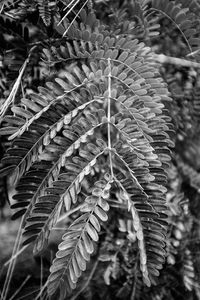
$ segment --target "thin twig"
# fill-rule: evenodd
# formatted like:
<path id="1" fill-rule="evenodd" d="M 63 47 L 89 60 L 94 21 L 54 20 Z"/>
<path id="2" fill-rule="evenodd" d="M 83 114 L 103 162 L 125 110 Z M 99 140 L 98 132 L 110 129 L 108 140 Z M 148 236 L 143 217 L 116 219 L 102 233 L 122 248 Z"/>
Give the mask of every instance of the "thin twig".
<path id="1" fill-rule="evenodd" d="M 40 258 L 40 289 L 42 289 L 43 283 L 43 260 L 41 256 Z M 40 300 L 42 300 L 42 294 L 40 297 Z"/>
<path id="2" fill-rule="evenodd" d="M 77 0 L 72 6 L 69 10 L 62 18 L 57 25 L 59 26 L 70 13 L 73 9 L 78 3 L 80 0 Z M 74 3 L 74 0 L 72 0 L 64 10 L 66 10 L 73 1 Z"/>
<path id="3" fill-rule="evenodd" d="M 27 58 L 24 62 L 19 72 L 18 78 L 16 80 L 8 97 L 4 103 L 3 104 L 0 111 L 0 123 L 1 123 L 5 114 L 7 110 L 10 106 L 13 102 L 14 103 L 16 95 L 20 86 L 21 86 L 21 81 L 27 66 L 30 60 L 30 57 L 33 51 L 34 49 L 35 51 L 36 46 L 35 46 L 31 48 L 29 54 Z"/>
<path id="4" fill-rule="evenodd" d="M 25 280 L 24 280 L 20 286 L 9 300 L 13 300 L 15 297 L 21 290 L 27 282 L 31 277 L 31 275 L 28 275 Z"/>
<path id="5" fill-rule="evenodd" d="M 28 248 L 29 245 L 26 245 L 24 246 L 14 255 L 7 261 L 4 263 L 5 268 L 9 263 L 15 259 L 27 248 Z"/>
<path id="6" fill-rule="evenodd" d="M 33 299 L 36 300 L 40 299 L 42 294 L 45 290 L 47 287 L 48 282 L 47 280 L 41 289 L 40 287 L 40 291 L 39 294 Z"/>
<path id="7" fill-rule="evenodd" d="M 32 295 L 40 290 L 40 288 L 36 288 L 35 290 L 24 295 L 17 299 L 17 300 L 21 300 L 25 298 L 27 299 L 27 297 Z M 30 297 L 29 299 L 31 299 Z"/>
<path id="8" fill-rule="evenodd" d="M 68 27 L 63 34 L 62 38 L 63 37 L 64 37 L 73 24 L 80 13 L 85 6 L 87 4 L 88 0 L 86 0 L 80 9 L 76 14 L 75 16 Z M 69 15 L 70 10 L 68 13 Z"/>
<path id="9" fill-rule="evenodd" d="M 19 2 L 21 1 L 19 0 L 15 0 L 17 1 L 13 1 L 13 2 L 9 4 L 7 2 L 6 7 L 6 9 L 10 8 L 11 6 L 15 5 Z M 1 15 L 3 12 L 4 7 L 5 5 L 5 1 L 7 0 L 4 0 L 1 8 L 0 13 Z M 5 15 L 7 15 L 7 12 L 4 12 Z M 14 19 L 15 19 L 12 15 L 11 17 Z"/>
<path id="10" fill-rule="evenodd" d="M 2 14 L 4 7 L 5 3 L 3 3 L 0 9 L 0 14 Z"/>
<path id="11" fill-rule="evenodd" d="M 62 10 L 64 11 L 68 10 L 66 9 L 69 8 L 73 5 L 76 0 L 71 0 L 73 1 L 69 2 L 68 6 L 67 4 L 66 7 Z"/>
<path id="12" fill-rule="evenodd" d="M 23 75 L 29 61 L 29 59 L 27 58 L 21 68 L 17 79 L 14 84 L 12 89 L 8 97 L 5 102 L 4 102 L 0 111 L 0 123 L 1 123 L 6 112 L 9 107 L 14 100 L 15 98 L 20 85 L 22 78 Z"/>
<path id="13" fill-rule="evenodd" d="M 197 69 L 200 68 L 200 63 L 184 59 L 175 57 L 167 56 L 163 54 L 154 54 L 153 57 L 157 62 L 170 64 L 174 65 L 183 66 L 181 67 L 197 68 Z"/>
<path id="14" fill-rule="evenodd" d="M 135 263 L 133 273 L 134 271 L 134 280 L 133 284 L 132 291 L 131 295 L 130 300 L 134 300 L 135 299 L 137 284 L 137 271 L 138 263 L 139 255 L 138 253 L 136 257 L 136 261 Z"/>
<path id="15" fill-rule="evenodd" d="M 15 266 L 16 262 L 16 258 L 12 260 L 11 260 L 9 264 L 7 272 L 6 277 L 2 291 L 1 296 L 1 300 L 7 299 L 7 293 L 8 293 L 11 280 Z M 20 243 L 21 245 L 22 233 L 22 225 L 24 221 L 24 218 L 22 218 L 20 226 L 18 230 L 18 231 L 15 243 L 13 249 L 12 256 L 16 256 L 14 255 L 19 251 Z"/>

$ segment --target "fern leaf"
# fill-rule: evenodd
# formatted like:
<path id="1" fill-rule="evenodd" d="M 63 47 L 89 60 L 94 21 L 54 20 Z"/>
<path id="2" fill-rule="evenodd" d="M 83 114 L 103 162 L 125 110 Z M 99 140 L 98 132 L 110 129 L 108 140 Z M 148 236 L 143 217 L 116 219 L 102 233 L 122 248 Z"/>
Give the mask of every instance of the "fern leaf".
<path id="1" fill-rule="evenodd" d="M 45 25 L 48 26 L 51 24 L 51 11 L 49 5 L 49 1 L 47 0 L 36 0 L 38 4 L 38 7 L 40 16 L 42 19 Z"/>
<path id="2" fill-rule="evenodd" d="M 56 179 L 60 171 L 61 167 L 65 165 L 66 159 L 72 155 L 74 151 L 78 149 L 80 145 L 87 142 L 87 137 L 93 134 L 95 129 L 101 126 L 104 123 L 99 123 L 95 116 L 88 113 L 87 116 L 89 120 L 87 122 L 84 126 L 82 121 L 80 118 L 79 122 L 82 126 L 81 130 L 77 130 L 78 124 L 76 124 L 75 129 L 76 134 L 74 135 L 65 129 L 63 132 L 65 138 L 62 138 L 61 143 L 62 146 L 66 145 L 63 153 L 58 152 L 55 157 L 55 149 L 53 148 L 55 158 L 53 165 L 49 164 L 49 166 L 47 174 L 44 174 L 44 178 L 41 179 L 43 183 L 40 183 L 41 171 L 38 174 L 36 171 L 28 172 L 22 179 L 17 186 L 17 189 L 23 182 L 27 182 L 28 184 L 23 186 L 23 191 L 22 189 L 14 196 L 14 200 L 21 199 L 23 194 L 24 196 L 25 203 L 29 203 L 25 201 L 31 201 L 26 213 L 26 218 L 28 218 L 30 211 L 35 204 L 35 202 L 41 194 L 46 186 L 47 182 L 49 186 L 51 181 Z M 29 191 L 29 176 L 33 182 L 36 181 L 35 184 L 39 184 L 38 189 L 39 192 L 35 192 L 35 196 L 30 197 Z M 57 141 L 56 146 L 56 150 L 58 150 L 60 145 L 60 138 L 54 138 L 55 142 Z M 11 207 L 18 208 L 24 204 L 20 202 L 17 206 L 15 205 Z M 46 146 L 46 150 L 50 151 L 48 150 L 54 146 L 50 144 Z M 34 172 L 34 178 L 31 177 L 33 172 Z M 61 192 L 59 189 L 59 195 Z"/>
<path id="3" fill-rule="evenodd" d="M 82 164 L 77 165 L 76 169 L 74 164 L 65 162 L 67 168 L 69 168 L 69 176 L 67 172 L 59 175 L 58 180 L 52 183 L 53 187 L 58 187 L 61 189 L 58 196 L 55 189 L 56 194 L 52 193 L 45 196 L 40 197 L 36 203 L 33 207 L 32 211 L 30 212 L 30 216 L 27 220 L 31 225 L 26 226 L 24 235 L 34 236 L 32 238 L 28 238 L 27 243 L 32 240 L 37 238 L 35 249 L 36 252 L 41 251 L 48 240 L 48 236 L 50 231 L 56 223 L 58 219 L 63 204 L 65 204 L 66 209 L 69 210 L 71 206 L 71 202 L 75 204 L 77 200 L 77 196 L 80 191 L 81 183 L 85 176 L 89 174 L 92 168 L 96 163 L 98 157 L 102 155 L 105 150 L 103 148 L 103 151 L 99 152 L 94 156 L 94 155 L 88 153 L 89 161 L 82 158 Z M 52 201 L 51 212 L 47 211 L 45 207 L 43 207 L 43 202 L 51 197 L 57 199 L 57 200 Z M 35 231 L 32 231 L 33 226 L 32 226 L 35 221 L 35 228 L 37 225 L 37 235 L 35 235 Z M 40 216 L 44 219 L 38 224 L 37 216 Z"/>
<path id="4" fill-rule="evenodd" d="M 37 160 L 44 147 L 49 144 L 50 140 L 54 138 L 64 125 L 69 124 L 78 114 L 95 101 L 99 101 L 99 97 L 96 97 L 87 102 L 83 103 L 81 96 L 81 91 L 79 96 L 75 95 L 73 96 L 74 89 L 69 91 L 70 96 L 68 99 L 65 95 L 61 95 L 54 99 L 53 94 L 45 91 L 44 95 L 40 94 L 32 94 L 31 96 L 32 100 L 22 99 L 22 103 L 26 105 L 27 109 L 26 111 L 21 107 L 13 107 L 12 109 L 15 114 L 24 118 L 20 118 L 20 122 L 17 121 L 13 124 L 13 118 L 6 117 L 4 120 L 13 125 L 10 136 L 10 140 L 18 138 L 17 143 L 13 142 L 15 145 L 19 145 L 19 151 L 10 149 L 8 151 L 8 155 L 4 158 L 3 162 L 5 166 L 4 170 L 6 170 L 8 164 L 10 164 L 10 159 L 14 152 L 17 153 L 17 160 L 13 164 L 13 181 L 15 185 L 21 176 L 29 169 L 33 161 Z M 55 83 L 50 85 L 50 82 L 48 85 L 60 94 L 61 90 L 57 87 Z M 68 86 L 64 81 L 57 79 L 57 80 L 63 87 Z M 48 129 L 46 124 L 44 123 L 43 118 L 47 119 L 50 126 Z M 65 97 L 64 103 L 58 105 L 57 102 L 64 98 Z M 55 116 L 54 110 L 55 104 L 57 108 L 57 113 Z M 8 126 L 5 132 L 9 135 Z M 2 132 L 3 128 L 2 127 L 0 134 L 4 134 Z M 71 104 L 75 96 L 75 101 Z M 13 129 L 16 133 L 12 134 Z M 27 139 L 28 144 L 25 145 Z M 83 85 L 79 85 L 80 88 Z M 67 103 L 67 106 L 63 104 Z M 71 108 L 75 106 L 75 109 Z M 37 134 L 34 132 L 37 130 Z M 14 118 L 18 120 L 17 117 Z"/>
<path id="5" fill-rule="evenodd" d="M 54 165 L 52 167 L 51 163 L 40 162 L 39 167 L 36 162 L 28 173 L 26 173 L 21 179 L 18 184 L 16 188 L 17 192 L 13 197 L 13 199 L 17 201 L 19 203 L 15 203 L 12 207 L 14 209 L 20 209 L 11 217 L 14 219 L 24 214 L 25 214 L 25 218 L 24 218 L 26 221 L 26 216 L 28 216 L 32 208 L 36 201 L 39 196 L 43 195 L 45 189 L 52 180 L 57 178 L 56 176 L 55 169 L 56 169 Z M 29 181 L 30 181 L 31 179 L 32 186 L 31 186 Z M 22 227 L 24 227 L 26 223 L 24 223 Z M 22 206 L 23 208 L 21 212 L 21 210 Z M 27 207 L 26 209 L 24 208 Z"/>
<path id="6" fill-rule="evenodd" d="M 130 212 L 131 212 L 133 220 L 133 226 L 135 230 L 138 241 L 138 245 L 140 253 L 140 268 L 143 275 L 143 280 L 149 287 L 154 277 L 159 275 L 158 269 L 162 268 L 162 263 L 165 257 L 164 244 L 166 229 L 163 225 L 159 225 L 159 215 L 151 211 L 151 206 L 146 205 L 145 212 L 143 209 L 145 202 L 141 201 L 141 197 L 136 194 L 135 188 L 129 190 L 127 187 L 130 187 L 130 184 L 124 180 L 119 179 L 115 178 L 115 181 L 121 190 L 120 198 L 127 203 Z M 158 261 L 156 265 L 154 259 Z"/>
<path id="7" fill-rule="evenodd" d="M 186 249 L 185 252 L 184 259 L 183 274 L 183 278 L 184 284 L 187 290 L 192 291 L 194 287 L 196 282 L 195 281 L 195 272 L 193 262 L 192 255 L 189 249 Z"/>
<path id="8" fill-rule="evenodd" d="M 200 42 L 199 38 L 196 38 L 196 31 L 194 27 L 194 23 L 195 17 L 193 13 L 187 13 L 187 11 L 183 8 L 182 7 L 180 3 L 178 3 L 162 0 L 163 1 L 152 0 L 151 3 L 151 7 L 150 9 L 146 8 L 146 10 L 145 14 L 147 18 L 147 19 L 152 17 L 152 13 L 158 13 L 166 17 L 174 24 L 181 34 L 187 46 L 190 53 L 191 53 L 198 48 L 199 48 L 199 44 Z"/>
<path id="9" fill-rule="evenodd" d="M 21 150 L 21 148 L 16 151 L 21 158 L 17 165 L 13 168 L 13 174 L 12 179 L 15 185 L 19 178 L 23 175 L 26 170 L 27 172 L 34 161 L 38 160 L 38 156 L 40 155 L 43 150 L 43 147 L 49 144 L 50 140 L 51 141 L 64 125 L 70 123 L 72 119 L 76 117 L 80 111 L 85 109 L 88 105 L 95 101 L 96 100 L 92 100 L 87 103 L 85 103 L 76 108 L 67 114 L 63 116 L 63 115 L 52 125 L 42 133 L 42 135 L 38 137 L 31 147 L 27 150 L 23 148 Z M 3 160 L 3 163 L 6 164 L 8 159 L 13 152 L 12 148 L 11 150 L 8 150 L 9 154 L 6 159 Z M 41 123 L 38 123 L 38 126 L 40 126 L 40 130 L 41 132 L 42 125 Z M 21 141 L 25 143 L 25 141 L 22 136 Z M 22 158 L 20 155 L 20 151 L 24 151 L 22 153 Z M 32 136 L 32 140 L 34 141 L 33 137 L 33 133 Z M 24 152 L 26 152 L 25 156 Z"/>
<path id="10" fill-rule="evenodd" d="M 105 181 L 105 185 L 102 189 L 98 188 L 98 193 L 94 189 L 91 196 L 88 196 L 85 200 L 85 205 L 82 210 L 82 215 L 72 223 L 63 237 L 63 242 L 59 246 L 59 250 L 51 268 L 51 273 L 48 280 L 48 293 L 52 296 L 59 287 L 63 289 L 63 286 L 59 283 L 62 283 L 64 279 L 66 283 L 64 290 L 64 295 L 66 295 L 68 291 L 75 287 L 77 281 L 81 274 L 86 268 L 86 263 L 89 259 L 94 250 L 93 241 L 98 241 L 98 233 L 100 225 L 100 221 L 107 221 L 107 213 L 109 206 L 106 201 L 108 193 L 104 197 L 105 191 L 108 192 L 111 186 L 110 183 Z M 95 185 L 98 186 L 98 181 Z M 67 281 L 65 280 L 67 275 Z"/>
<path id="11" fill-rule="evenodd" d="M 17 130 L 15 134 L 13 134 L 10 138 L 11 140 L 22 135 L 31 125 L 33 122 L 37 120 L 53 106 L 51 105 L 55 105 L 57 101 L 58 102 L 61 101 L 66 95 L 64 94 L 63 96 L 63 94 L 55 98 L 49 92 L 49 96 L 48 94 L 46 94 L 46 98 L 49 103 L 48 104 L 48 105 L 41 107 L 41 105 L 37 104 L 38 105 L 34 104 L 34 102 L 27 99 L 22 99 L 22 103 L 26 105 L 26 107 L 30 109 L 35 114 L 25 122 L 23 126 Z M 65 83 L 64 81 L 59 80 L 59 84 L 60 82 L 62 86 L 63 84 L 63 88 L 65 87 Z M 68 92 L 70 93 L 76 89 L 77 87 L 73 89 Z M 82 84 L 77 88 L 79 88 L 84 84 Z M 67 88 L 69 86 L 67 85 L 66 85 Z"/>
<path id="12" fill-rule="evenodd" d="M 3 160 L 5 167 L 1 173 L 10 173 L 12 166 L 18 171 L 17 193 L 13 197 L 18 201 L 13 207 L 20 209 L 18 214 L 25 214 L 24 235 L 26 244 L 35 241 L 35 252 L 41 251 L 48 241 L 49 234 L 57 222 L 62 212 L 78 207 L 77 201 L 82 202 L 86 184 L 88 188 L 88 196 L 79 218 L 74 221 L 64 236 L 52 268 L 48 283 L 49 294 L 53 295 L 59 287 L 64 291 L 61 296 L 65 297 L 69 288 L 74 288 L 94 249 L 93 242 L 97 241 L 101 223 L 108 220 L 107 192 L 103 189 L 114 180 L 116 184 L 119 202 L 130 211 L 132 222 L 138 241 L 140 260 L 140 269 L 145 283 L 149 286 L 159 274 L 165 259 L 165 240 L 168 219 L 165 195 L 166 191 L 166 170 L 169 166 L 170 154 L 168 147 L 172 145 L 168 134 L 172 130 L 169 117 L 165 116 L 164 103 L 171 100 L 166 87 L 153 64 L 153 57 L 150 49 L 128 35 L 112 35 L 105 27 L 100 25 L 93 13 L 87 15 L 85 9 L 80 12 L 80 23 L 74 21 L 61 45 L 43 51 L 51 65 L 59 63 L 65 67 L 55 80 L 46 84 L 46 88 L 39 87 L 39 93 L 30 95 L 30 97 L 21 99 L 19 105 L 12 108 L 12 114 L 5 116 L 4 122 L 9 125 L 11 146 Z M 103 188 L 99 183 L 94 186 L 89 178 L 97 180 L 109 171 L 109 179 L 104 181 Z M 77 63 L 70 66 L 70 60 Z"/>

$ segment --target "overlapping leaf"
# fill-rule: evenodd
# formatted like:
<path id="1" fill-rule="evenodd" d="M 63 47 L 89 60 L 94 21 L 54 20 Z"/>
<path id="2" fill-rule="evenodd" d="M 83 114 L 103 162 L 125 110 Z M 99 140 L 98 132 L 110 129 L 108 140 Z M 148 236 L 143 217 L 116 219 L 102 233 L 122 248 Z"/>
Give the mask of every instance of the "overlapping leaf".
<path id="1" fill-rule="evenodd" d="M 78 278 L 81 276 L 82 272 L 86 270 L 86 264 L 94 250 L 93 242 L 97 242 L 100 229 L 101 229 L 100 222 L 104 222 L 108 220 L 107 211 L 109 210 L 109 206 L 106 200 L 109 195 L 110 183 L 103 179 L 101 182 L 96 182 L 92 194 L 85 199 L 85 204 L 81 211 L 82 215 L 73 222 L 63 236 L 63 242 L 58 246 L 59 250 L 57 253 L 50 270 L 51 274 L 48 281 L 48 291 L 50 295 L 54 294 L 58 287 L 62 290 L 62 295 L 66 295 L 69 290 L 75 288 Z"/>
<path id="2" fill-rule="evenodd" d="M 111 181 L 115 180 L 120 195 L 131 214 L 138 242 L 140 258 L 140 268 L 145 283 L 149 286 L 158 274 L 164 262 L 165 252 L 165 237 L 167 225 L 167 217 L 165 201 L 166 169 L 169 165 L 170 155 L 168 148 L 172 144 L 168 135 L 171 131 L 170 118 L 164 114 L 164 102 L 170 100 L 167 89 L 152 62 L 151 50 L 130 36 L 113 36 L 98 22 L 93 14 L 86 15 L 84 9 L 81 14 L 81 24 L 74 22 L 67 33 L 66 44 L 44 51 L 47 59 L 54 64 L 59 62 L 68 64 L 70 60 L 77 62 L 70 70 L 66 67 L 56 79 L 46 84 L 46 88 L 39 87 L 39 94 L 33 94 L 27 99 L 22 99 L 19 105 L 12 108 L 13 115 L 7 115 L 4 120 L 5 127 L 0 130 L 0 134 L 7 134 L 13 143 L 3 160 L 4 167 L 2 174 L 14 172 L 14 183 L 18 182 L 14 198 L 18 202 L 12 207 L 20 209 L 17 215 L 25 214 L 25 226 L 24 230 L 25 244 L 35 240 L 35 252 L 41 251 L 47 242 L 49 233 L 56 224 L 62 210 L 67 211 L 76 206 L 79 195 L 83 188 L 83 182 L 91 172 L 94 177 L 101 178 L 105 172 L 110 172 L 110 179 L 97 184 L 89 183 L 94 188 L 85 201 L 85 205 L 78 218 L 70 225 L 65 235 L 51 269 L 51 274 L 48 281 L 48 290 L 50 295 L 54 294 L 59 287 L 64 291 L 62 297 L 66 295 L 68 288 L 74 288 L 94 249 L 93 241 L 98 241 L 98 233 L 100 229 L 100 221 L 106 221 L 109 206 L 106 200 Z M 100 158 L 104 157 L 106 166 L 102 167 Z"/>
<path id="3" fill-rule="evenodd" d="M 194 11 L 194 6 L 196 6 L 196 11 L 198 14 L 198 4 L 190 3 L 191 7 L 191 11 L 187 8 L 185 9 L 186 4 L 183 0 L 183 5 L 178 1 L 153 0 L 148 2 L 151 2 L 151 7 L 146 6 L 145 10 L 145 16 L 147 20 L 152 19 L 153 14 L 158 14 L 162 15 L 170 20 L 175 26 L 179 31 L 188 47 L 189 52 L 193 53 L 192 52 L 199 48 L 200 40 L 196 34 L 196 28 L 199 27 L 199 23 L 198 19 L 192 11 Z"/>
<path id="4" fill-rule="evenodd" d="M 48 236 L 51 229 L 54 227 L 58 220 L 63 205 L 65 205 L 66 210 L 69 210 L 72 204 L 75 204 L 77 200 L 77 196 L 81 189 L 81 184 L 85 176 L 89 174 L 94 166 L 97 162 L 98 157 L 103 154 L 104 150 L 98 149 L 94 144 L 90 144 L 90 149 L 94 149 L 90 152 L 88 146 L 86 147 L 85 152 L 87 153 L 87 157 L 84 156 L 80 150 L 79 156 L 75 156 L 70 159 L 67 157 L 72 155 L 70 150 L 68 155 L 67 151 L 60 157 L 59 162 L 60 166 L 65 166 L 65 172 L 63 173 L 61 172 L 57 180 L 53 181 L 51 185 L 44 191 L 44 195 L 38 198 L 32 209 L 27 217 L 27 226 L 26 224 L 24 235 L 29 237 L 24 243 L 28 243 L 33 240 L 37 239 L 35 247 L 35 252 L 41 251 L 48 240 Z"/>

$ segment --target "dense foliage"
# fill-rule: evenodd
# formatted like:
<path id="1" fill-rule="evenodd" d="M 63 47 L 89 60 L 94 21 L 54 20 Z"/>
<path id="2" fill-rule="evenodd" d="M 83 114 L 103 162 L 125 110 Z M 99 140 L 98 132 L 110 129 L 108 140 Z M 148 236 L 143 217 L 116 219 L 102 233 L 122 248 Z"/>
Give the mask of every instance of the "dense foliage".
<path id="1" fill-rule="evenodd" d="M 13 211 L 12 220 L 21 218 L 21 223 L 13 252 L 13 258 L 10 262 L 1 292 L 1 299 L 11 299 L 10 285 L 19 251 L 24 251 L 29 244 L 33 245 L 33 256 L 44 257 L 52 243 L 56 244 L 47 262 L 47 270 L 39 285 L 39 291 L 27 299 L 177 299 L 200 299 L 200 260 L 198 255 L 200 238 L 200 214 L 199 135 L 200 93 L 199 62 L 200 2 L 196 0 L 129 0 L 125 1 L 107 0 L 59 0 L 55 1 L 37 0 L 9 0 L 0 2 L 0 33 L 1 81 L 0 85 L 1 187 L 1 207 L 8 200 Z"/>

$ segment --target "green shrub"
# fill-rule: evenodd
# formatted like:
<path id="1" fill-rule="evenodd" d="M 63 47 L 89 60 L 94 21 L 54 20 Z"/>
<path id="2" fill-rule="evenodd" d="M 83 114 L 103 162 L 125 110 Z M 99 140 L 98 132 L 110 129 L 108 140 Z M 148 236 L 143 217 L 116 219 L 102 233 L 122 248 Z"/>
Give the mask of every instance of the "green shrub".
<path id="1" fill-rule="evenodd" d="M 60 221 L 64 221 L 64 233 L 55 257 L 51 263 L 50 274 L 41 291 L 56 299 L 75 299 L 79 297 L 90 299 L 183 299 L 182 292 L 191 299 L 199 299 L 199 260 L 196 249 L 199 238 L 199 155 L 199 55 L 200 3 L 196 1 L 143 0 L 127 1 L 56 1 L 5 1 L 1 7 L 0 24 L 3 41 L 1 46 L 2 58 L 2 90 L 0 117 L 2 142 L 5 152 L 1 162 L 1 177 L 7 176 L 9 183 L 14 189 L 10 207 L 15 210 L 12 219 L 22 217 L 16 249 L 20 248 L 23 236 L 23 245 L 34 243 L 34 254 L 40 254 L 48 245 L 49 235 Z M 6 297 L 9 285 L 7 281 L 2 294 Z M 12 274 L 11 266 L 8 272 L 10 279 Z"/>

